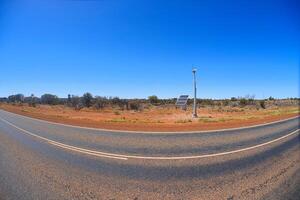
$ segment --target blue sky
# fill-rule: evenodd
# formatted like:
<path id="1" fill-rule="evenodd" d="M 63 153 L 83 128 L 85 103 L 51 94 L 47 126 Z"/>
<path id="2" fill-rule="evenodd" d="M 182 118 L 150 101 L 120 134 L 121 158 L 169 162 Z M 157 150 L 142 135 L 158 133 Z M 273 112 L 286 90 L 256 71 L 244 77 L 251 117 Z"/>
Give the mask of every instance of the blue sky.
<path id="1" fill-rule="evenodd" d="M 0 0 L 0 96 L 6 96 L 17 93 L 40 95 L 46 93 L 52 93 L 62 97 L 72 94 L 80 95 L 88 91 L 95 95 L 143 98 L 153 94 L 163 98 L 176 97 L 182 94 L 192 95 L 192 69 L 195 65 L 198 70 L 198 95 L 202 98 L 228 98 L 234 96 L 254 95 L 258 98 L 277 97 L 299 97 L 300 27 L 300 6 L 296 0 L 250 1 L 225 0 L 181 1 L 99 0 L 54 0 L 48 1 L 26 0 Z"/>

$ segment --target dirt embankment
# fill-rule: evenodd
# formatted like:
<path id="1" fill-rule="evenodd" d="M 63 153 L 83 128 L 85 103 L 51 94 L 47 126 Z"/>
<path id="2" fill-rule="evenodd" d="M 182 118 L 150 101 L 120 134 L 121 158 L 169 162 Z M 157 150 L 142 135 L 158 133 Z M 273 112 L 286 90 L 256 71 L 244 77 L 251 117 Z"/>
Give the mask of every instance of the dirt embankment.
<path id="1" fill-rule="evenodd" d="M 0 109 L 19 114 L 35 118 L 61 123 L 80 126 L 89 127 L 108 129 L 121 130 L 146 131 L 190 131 L 211 130 L 229 128 L 234 128 L 265 123 L 275 121 L 300 115 L 299 107 L 294 106 L 276 107 L 265 109 L 242 108 L 222 107 L 215 108 L 211 107 L 198 109 L 199 117 L 194 120 L 191 116 L 191 110 L 184 111 L 170 107 L 152 107 L 139 112 L 133 111 L 126 111 L 111 109 L 100 110 L 84 109 L 77 111 L 71 108 L 63 106 L 55 106 L 39 105 L 36 107 L 30 107 L 26 105 L 18 105 L 0 104 Z"/>

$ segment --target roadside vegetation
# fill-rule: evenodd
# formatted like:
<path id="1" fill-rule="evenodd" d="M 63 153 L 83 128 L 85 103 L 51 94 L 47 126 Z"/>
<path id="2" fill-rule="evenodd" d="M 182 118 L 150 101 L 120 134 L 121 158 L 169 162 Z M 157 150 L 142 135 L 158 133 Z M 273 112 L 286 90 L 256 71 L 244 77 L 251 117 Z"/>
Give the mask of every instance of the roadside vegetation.
<path id="1" fill-rule="evenodd" d="M 26 97 L 22 94 L 18 94 L 12 95 L 5 97 L 0 98 L 0 102 L 5 103 L 16 105 L 28 104 L 30 106 L 34 107 L 37 105 L 63 105 L 72 108 L 76 110 L 80 110 L 84 108 L 92 108 L 98 110 L 108 108 L 112 108 L 122 110 L 127 110 L 142 111 L 143 109 L 155 106 L 162 107 L 174 106 L 177 98 L 165 99 L 159 99 L 156 95 L 152 95 L 145 99 L 122 99 L 118 97 L 94 96 L 88 92 L 80 96 L 68 94 L 67 98 L 60 98 L 53 94 L 44 94 L 40 97 L 36 97 L 33 93 L 32 95 Z M 299 105 L 300 98 L 276 99 L 272 97 L 265 99 L 255 99 L 255 95 L 247 95 L 244 97 L 233 97 L 230 99 L 198 99 L 197 101 L 198 107 L 220 107 L 220 109 L 226 107 L 236 107 L 243 108 L 248 107 L 259 109 L 265 109 L 271 106 L 276 106 Z M 191 105 L 193 103 L 193 99 L 188 99 L 188 105 Z"/>
<path id="2" fill-rule="evenodd" d="M 45 94 L 38 98 L 33 94 L 26 96 L 22 94 L 11 95 L 8 97 L 0 98 L 0 108 L 6 110 L 17 113 L 48 120 L 77 125 L 105 128 L 133 130 L 175 130 L 200 130 L 233 127 L 262 123 L 281 119 L 299 115 L 299 98 L 276 99 L 272 97 L 265 99 L 257 99 L 253 96 L 247 95 L 243 97 L 233 97 L 229 99 L 197 99 L 199 117 L 195 119 L 191 117 L 193 100 L 189 98 L 186 112 L 175 106 L 176 98 L 166 99 L 161 99 L 154 95 L 149 96 L 147 99 L 124 99 L 117 97 L 111 97 L 99 96 L 89 93 L 85 93 L 81 96 L 73 95 L 69 94 L 66 98 L 61 98 L 53 94 Z"/>

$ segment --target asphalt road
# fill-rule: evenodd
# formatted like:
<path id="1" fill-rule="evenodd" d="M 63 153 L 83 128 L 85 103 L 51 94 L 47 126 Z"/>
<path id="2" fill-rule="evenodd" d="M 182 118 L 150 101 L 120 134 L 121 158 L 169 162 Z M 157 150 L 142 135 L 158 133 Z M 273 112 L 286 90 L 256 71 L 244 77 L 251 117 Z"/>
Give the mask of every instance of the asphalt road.
<path id="1" fill-rule="evenodd" d="M 299 130 L 300 124 L 299 117 L 266 125 L 239 129 L 193 133 L 145 133 L 108 131 L 68 126 L 32 119 L 0 110 L 0 200 L 13 199 L 133 199 L 273 199 L 300 199 L 300 137 Z"/>

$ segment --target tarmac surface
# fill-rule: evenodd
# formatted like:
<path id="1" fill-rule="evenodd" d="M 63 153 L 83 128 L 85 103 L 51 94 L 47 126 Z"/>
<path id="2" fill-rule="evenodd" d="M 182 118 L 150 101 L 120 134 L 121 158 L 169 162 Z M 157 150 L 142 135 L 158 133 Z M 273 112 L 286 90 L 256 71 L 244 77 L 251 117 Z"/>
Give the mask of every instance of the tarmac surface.
<path id="1" fill-rule="evenodd" d="M 239 129 L 216 131 L 185 133 L 146 133 L 109 131 L 62 125 L 26 117 L 0 110 L 0 199 L 123 199 L 253 199 L 283 199 L 300 200 L 300 136 L 299 132 L 300 122 L 299 117 L 265 125 Z"/>

